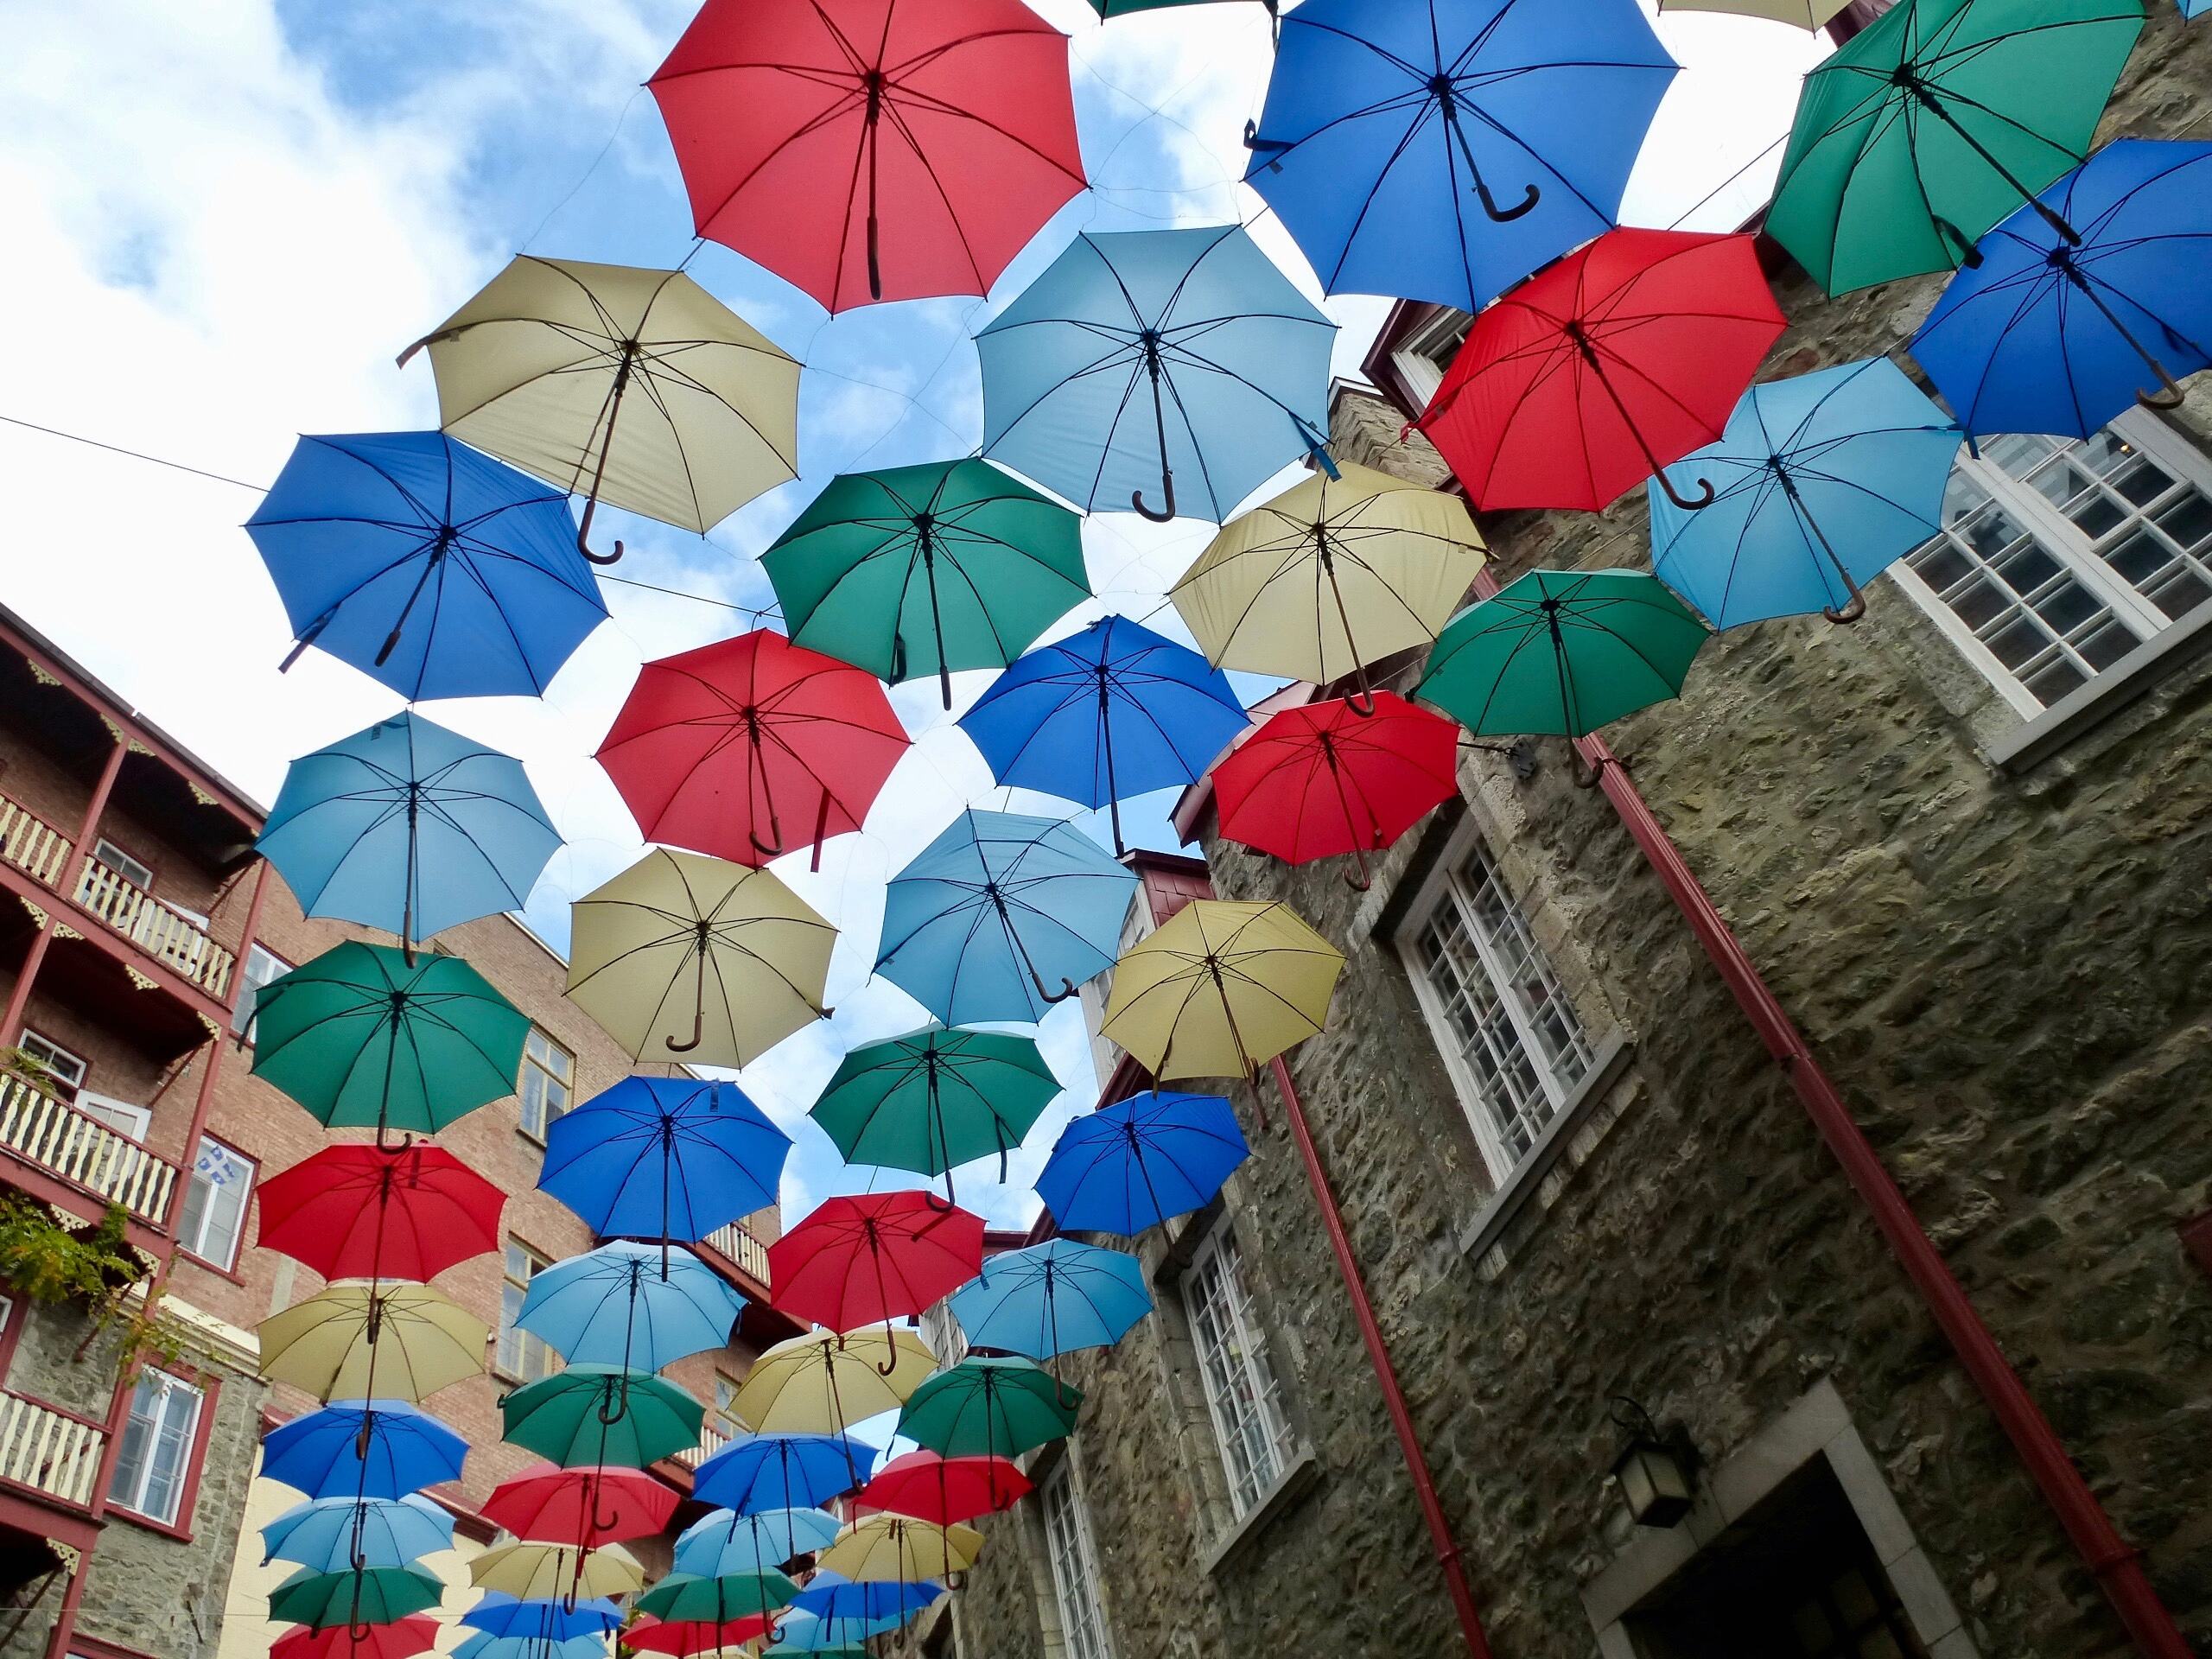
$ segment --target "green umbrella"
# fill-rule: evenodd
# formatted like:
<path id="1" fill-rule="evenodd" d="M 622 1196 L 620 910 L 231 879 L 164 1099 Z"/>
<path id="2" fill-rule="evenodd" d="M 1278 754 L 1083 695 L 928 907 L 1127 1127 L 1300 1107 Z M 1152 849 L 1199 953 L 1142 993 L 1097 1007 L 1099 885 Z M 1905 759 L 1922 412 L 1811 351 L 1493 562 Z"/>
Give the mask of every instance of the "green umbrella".
<path id="1" fill-rule="evenodd" d="M 1082 1395 L 1027 1358 L 971 1357 L 925 1381 L 910 1397 L 901 1413 L 897 1433 L 944 1457 L 976 1456 L 1012 1457 L 1072 1433 Z"/>
<path id="2" fill-rule="evenodd" d="M 2103 109 L 2145 23 L 2143 0 L 1902 0 L 1808 74 L 1764 227 L 1831 295 L 1970 263 L 1980 236 L 2084 160 Z"/>
<path id="3" fill-rule="evenodd" d="M 794 641 L 895 682 L 938 674 L 945 708 L 951 707 L 951 670 L 1004 666 L 1089 593 L 1077 516 L 984 461 L 969 459 L 836 476 L 761 558 Z"/>
<path id="4" fill-rule="evenodd" d="M 393 1622 L 439 1605 L 443 1587 L 436 1576 L 418 1567 L 388 1567 L 320 1573 L 305 1568 L 283 1580 L 270 1595 L 270 1618 L 276 1623 L 297 1623 L 318 1630 L 345 1624 L 359 1626 Z"/>
<path id="5" fill-rule="evenodd" d="M 997 1154 L 1003 1183 L 1007 1153 L 1020 1142 L 1061 1087 L 1033 1039 L 1008 1033 L 933 1027 L 857 1049 L 848 1053 L 810 1113 L 848 1161 L 939 1175 L 953 1166 Z"/>
<path id="6" fill-rule="evenodd" d="M 538 1452 L 563 1468 L 607 1465 L 640 1468 L 698 1443 L 704 1407 L 684 1390 L 652 1374 L 595 1364 L 572 1364 L 564 1370 L 516 1389 L 500 1402 L 506 1441 Z"/>
<path id="7" fill-rule="evenodd" d="M 401 949 L 351 942 L 339 945 L 262 987 L 257 997 L 254 1072 L 268 1080 L 330 1127 L 376 1127 L 380 1145 L 387 1128 L 434 1132 L 484 1103 L 513 1094 L 530 1020 L 460 957 L 425 953 L 410 963 Z"/>
<path id="8" fill-rule="evenodd" d="M 669 1621 L 724 1624 L 754 1614 L 768 1614 L 791 1604 L 798 1586 L 784 1574 L 771 1569 L 708 1578 L 677 1573 L 668 1573 L 637 1599 L 636 1609 Z"/>

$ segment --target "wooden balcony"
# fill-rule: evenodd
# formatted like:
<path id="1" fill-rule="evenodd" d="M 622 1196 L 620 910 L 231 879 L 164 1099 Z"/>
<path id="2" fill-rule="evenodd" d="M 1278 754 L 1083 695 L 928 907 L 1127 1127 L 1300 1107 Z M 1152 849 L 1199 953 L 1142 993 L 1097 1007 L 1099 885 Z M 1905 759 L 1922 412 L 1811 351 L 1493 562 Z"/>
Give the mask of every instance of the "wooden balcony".
<path id="1" fill-rule="evenodd" d="M 73 850 L 70 841 L 16 803 L 0 795 L 0 860 L 22 870 L 46 886 L 58 887 Z"/>
<path id="2" fill-rule="evenodd" d="M 0 1391 L 0 1481 L 26 1488 L 68 1508 L 90 1509 L 106 1436 L 101 1427 L 14 1392 Z"/>
<path id="3" fill-rule="evenodd" d="M 701 1242 L 765 1288 L 769 1285 L 769 1269 L 766 1246 L 740 1223 L 732 1223 L 713 1231 Z"/>
<path id="4" fill-rule="evenodd" d="M 702 1463 L 728 1446 L 731 1437 L 709 1421 L 702 1427 L 698 1445 L 677 1451 L 671 1459 L 694 1472 Z"/>
<path id="5" fill-rule="evenodd" d="M 178 1166 L 138 1142 L 18 1077 L 0 1077 L 0 1148 L 103 1202 L 120 1205 L 131 1217 L 157 1230 L 163 1228 L 181 1173 Z"/>
<path id="6" fill-rule="evenodd" d="M 226 999 L 235 965 L 234 953 L 214 943 L 198 921 L 157 899 L 105 866 L 87 861 L 73 894 L 76 905 L 130 940 L 172 971 L 219 1001 Z"/>

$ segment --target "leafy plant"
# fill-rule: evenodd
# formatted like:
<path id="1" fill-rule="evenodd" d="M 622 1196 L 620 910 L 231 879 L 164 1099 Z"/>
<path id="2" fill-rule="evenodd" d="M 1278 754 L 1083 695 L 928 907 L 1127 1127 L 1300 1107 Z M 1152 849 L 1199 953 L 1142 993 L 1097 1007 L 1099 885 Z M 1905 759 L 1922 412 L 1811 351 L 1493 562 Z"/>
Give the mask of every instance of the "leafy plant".
<path id="1" fill-rule="evenodd" d="M 99 1224 L 90 1230 L 66 1225 L 47 1206 L 21 1198 L 0 1199 L 0 1276 L 35 1303 L 74 1302 L 89 1307 L 110 1300 L 119 1288 L 146 1276 L 146 1264 L 125 1243 L 126 1216 L 120 1205 L 111 1206 Z"/>
<path id="2" fill-rule="evenodd" d="M 52 1092 L 54 1077 L 51 1069 L 42 1060 L 24 1047 L 0 1046 L 0 1077 L 14 1076 L 46 1092 Z"/>

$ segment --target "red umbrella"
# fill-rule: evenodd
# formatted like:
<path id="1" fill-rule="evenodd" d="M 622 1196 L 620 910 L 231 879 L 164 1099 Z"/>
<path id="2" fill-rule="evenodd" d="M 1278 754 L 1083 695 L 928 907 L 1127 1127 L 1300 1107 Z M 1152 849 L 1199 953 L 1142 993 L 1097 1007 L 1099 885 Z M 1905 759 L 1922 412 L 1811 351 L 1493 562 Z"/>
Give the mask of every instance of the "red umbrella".
<path id="1" fill-rule="evenodd" d="M 505 1193 L 449 1152 L 419 1141 L 396 1149 L 381 1149 L 372 1143 L 333 1144 L 261 1184 L 258 1243 L 288 1255 L 327 1279 L 361 1278 L 424 1281 L 456 1263 L 497 1249 Z"/>
<path id="2" fill-rule="evenodd" d="M 982 1271 L 982 1218 L 918 1191 L 836 1197 L 826 1200 L 768 1249 L 769 1281 L 778 1309 L 842 1332 L 923 1311 Z"/>
<path id="3" fill-rule="evenodd" d="M 856 830 L 909 741 L 880 682 L 867 671 L 791 643 L 780 632 L 760 630 L 645 664 L 597 754 L 647 838 L 756 867 L 796 846 L 819 846 L 827 836 Z"/>
<path id="4" fill-rule="evenodd" d="M 711 1621 L 655 1621 L 636 1625 L 621 1634 L 623 1646 L 641 1652 L 675 1656 L 679 1659 L 738 1647 L 768 1630 L 783 1614 L 779 1611 L 749 1615 L 718 1624 Z"/>
<path id="5" fill-rule="evenodd" d="M 561 1544 L 582 1549 L 656 1534 L 667 1525 L 679 1502 L 677 1492 L 640 1469 L 592 1465 L 564 1468 L 540 1465 L 498 1484 L 482 1506 L 483 1516 L 522 1540 Z"/>
<path id="6" fill-rule="evenodd" d="M 921 1450 L 892 1459 L 853 1498 L 855 1510 L 887 1511 L 946 1526 L 1009 1509 L 1033 1488 L 1014 1463 L 1001 1457 L 976 1456 L 944 1457 L 933 1451 Z"/>
<path id="7" fill-rule="evenodd" d="M 1538 273 L 1478 314 L 1459 353 L 1417 426 L 1432 438 L 1481 511 L 1518 507 L 1601 510 L 1663 467 L 1716 440 L 1784 321 L 1760 270 L 1752 237 L 1617 228 Z M 1662 474 L 1660 483 L 1686 509 L 1711 500 L 1681 498 Z"/>
<path id="8" fill-rule="evenodd" d="M 833 312 L 875 300 L 984 294 L 1015 254 L 1085 182 L 1077 138 L 1065 38 L 1017 0 L 709 0 L 648 84 L 660 105 L 689 193 L 698 233 L 733 247 L 807 291 Z"/>
<path id="9" fill-rule="evenodd" d="M 1336 699 L 1283 709 L 1253 733 L 1213 769 L 1213 784 L 1223 836 L 1293 863 L 1351 853 L 1358 861 L 1357 888 L 1367 886 L 1366 853 L 1390 845 L 1424 815 L 1456 793 L 1457 725 L 1386 691 L 1376 691 L 1372 715 L 1360 715 L 1349 700 Z"/>
<path id="10" fill-rule="evenodd" d="M 391 1623 L 354 1626 L 343 1623 L 323 1629 L 299 1628 L 275 1642 L 269 1651 L 270 1659 L 409 1659 L 434 1651 L 440 1626 L 433 1617 L 419 1615 Z"/>

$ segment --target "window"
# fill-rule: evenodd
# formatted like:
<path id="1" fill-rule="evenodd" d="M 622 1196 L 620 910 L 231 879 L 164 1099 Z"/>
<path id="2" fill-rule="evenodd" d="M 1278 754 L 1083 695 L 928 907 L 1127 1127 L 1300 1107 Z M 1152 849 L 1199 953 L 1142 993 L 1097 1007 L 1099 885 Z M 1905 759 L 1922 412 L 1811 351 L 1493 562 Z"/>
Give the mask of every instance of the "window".
<path id="1" fill-rule="evenodd" d="M 1448 308 L 1438 308 L 1434 315 L 1407 336 L 1392 352 L 1392 362 L 1405 380 L 1407 390 L 1424 405 L 1433 397 L 1474 321 L 1471 313 Z"/>
<path id="2" fill-rule="evenodd" d="M 202 1260 L 226 1271 L 234 1266 L 256 1173 L 256 1163 L 219 1142 L 203 1136 L 190 1171 L 178 1226 L 178 1246 Z"/>
<path id="3" fill-rule="evenodd" d="M 542 1030 L 533 1026 L 527 1035 L 518 1087 L 521 1126 L 524 1133 L 543 1142 L 552 1123 L 569 1109 L 575 1062 L 572 1054 Z"/>
<path id="4" fill-rule="evenodd" d="M 1962 453 L 1954 470 L 1944 507 L 1944 530 L 1896 567 L 1903 585 L 2022 715 L 2032 715 L 2111 668 L 2128 652 L 2212 598 L 2212 463 L 2150 414 L 2132 410 L 2084 442 L 2014 434 L 1983 442 L 1980 460 Z"/>
<path id="5" fill-rule="evenodd" d="M 1279 1388 L 1264 1353 L 1238 1243 L 1225 1223 L 1205 1239 L 1180 1280 L 1181 1293 L 1236 1516 L 1242 1517 L 1274 1484 L 1288 1463 L 1294 1437 L 1281 1402 Z"/>
<path id="6" fill-rule="evenodd" d="M 920 1315 L 920 1334 L 941 1369 L 948 1369 L 966 1357 L 969 1349 L 964 1332 L 945 1301 L 940 1300 Z"/>
<path id="7" fill-rule="evenodd" d="M 559 1357 L 542 1338 L 520 1328 L 517 1323 L 531 1280 L 550 1262 L 524 1242 L 511 1236 L 506 1241 L 503 1260 L 504 1275 L 495 1368 L 506 1376 L 527 1382 L 551 1375 L 560 1365 Z"/>
<path id="8" fill-rule="evenodd" d="M 734 1414 L 734 1403 L 740 1387 L 738 1381 L 717 1370 L 715 1379 L 713 1421 L 710 1426 L 728 1437 L 734 1438 L 749 1435 L 750 1432 Z"/>
<path id="9" fill-rule="evenodd" d="M 201 1389 L 165 1371 L 148 1369 L 137 1382 L 112 1478 L 109 1500 L 116 1506 L 165 1526 L 176 1525 L 205 1401 Z"/>
<path id="10" fill-rule="evenodd" d="M 253 1042 L 257 994 L 261 988 L 291 970 L 292 965 L 256 943 L 249 947 L 236 1007 L 231 1021 L 231 1030 L 249 1043 Z"/>
<path id="11" fill-rule="evenodd" d="M 92 859 L 143 892 L 150 890 L 154 880 L 152 869 L 104 838 L 97 840 Z"/>
<path id="12" fill-rule="evenodd" d="M 1041 1485 L 1039 1499 L 1063 1649 L 1069 1659 L 1110 1659 L 1112 1649 L 1108 1640 L 1099 1586 L 1100 1576 L 1088 1521 L 1076 1482 L 1071 1457 L 1063 1457 Z"/>
<path id="13" fill-rule="evenodd" d="M 1464 851 L 1449 851 L 1425 910 L 1401 939 L 1418 995 L 1467 1105 L 1478 1141 L 1495 1176 L 1501 1179 L 1531 1150 L 1543 1128 L 1592 1066 L 1593 1050 L 1550 964 L 1478 836 L 1468 835 Z"/>
<path id="14" fill-rule="evenodd" d="M 87 1061 L 49 1039 L 27 1028 L 19 1034 L 17 1047 L 40 1065 L 47 1073 L 50 1091 L 65 1100 L 73 1100 L 88 1072 Z"/>

